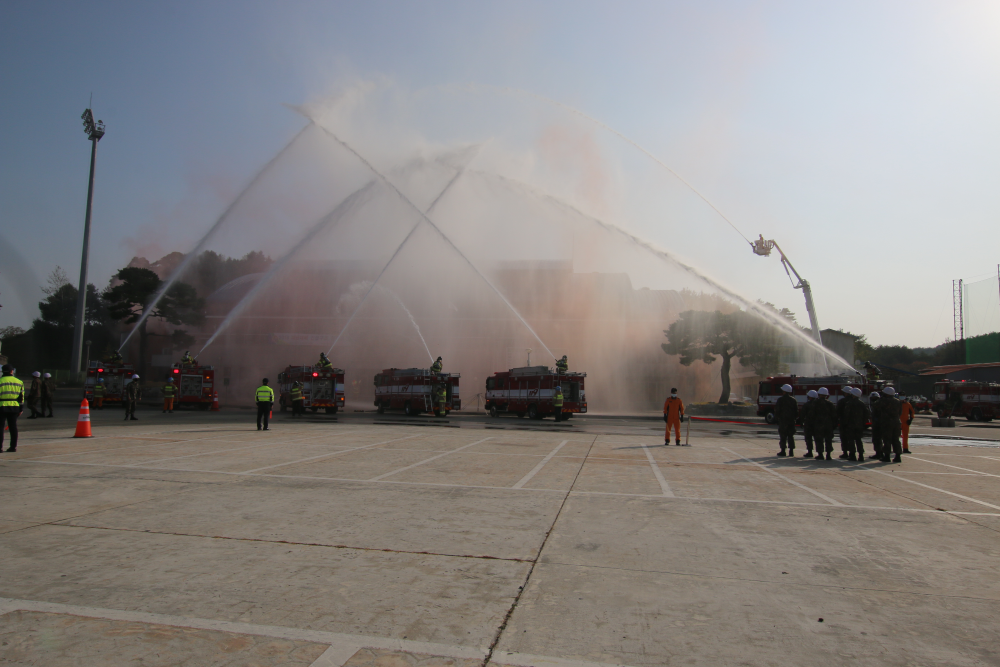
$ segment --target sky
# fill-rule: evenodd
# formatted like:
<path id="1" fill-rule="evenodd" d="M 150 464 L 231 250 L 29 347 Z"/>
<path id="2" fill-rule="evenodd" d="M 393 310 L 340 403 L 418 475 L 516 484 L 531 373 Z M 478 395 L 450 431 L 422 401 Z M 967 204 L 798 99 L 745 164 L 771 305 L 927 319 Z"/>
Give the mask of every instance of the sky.
<path id="1" fill-rule="evenodd" d="M 188 251 L 245 184 L 304 126 L 304 119 L 286 107 L 322 99 L 363 81 L 387 81 L 407 92 L 466 85 L 524 90 L 576 108 L 633 140 L 696 187 L 746 236 L 774 238 L 813 288 L 821 326 L 866 334 L 872 344 L 937 345 L 952 336 L 952 280 L 989 278 L 1000 263 L 1000 123 L 1000 4 L 993 2 L 508 2 L 342 2 L 2 3 L 0 9 L 0 116 L 7 120 L 0 146 L 0 326 L 29 326 L 41 294 L 36 288 L 58 264 L 77 282 L 91 151 L 78 116 L 90 102 L 108 131 L 98 148 L 89 280 L 100 287 L 136 253 L 152 260 L 172 250 Z M 791 308 L 805 321 L 801 293 L 792 289 L 777 259 L 755 259 L 747 249 L 745 294 Z M 729 232 L 714 239 L 729 252 L 746 241 Z M 670 229 L 647 230 L 651 240 L 669 245 Z M 712 274 L 710 259 L 699 267 Z"/>

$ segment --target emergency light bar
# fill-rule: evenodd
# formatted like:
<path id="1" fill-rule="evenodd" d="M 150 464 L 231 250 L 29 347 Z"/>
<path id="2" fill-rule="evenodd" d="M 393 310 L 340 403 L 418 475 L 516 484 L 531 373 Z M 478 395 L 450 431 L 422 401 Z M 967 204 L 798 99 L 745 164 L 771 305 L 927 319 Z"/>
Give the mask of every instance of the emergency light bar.
<path id="1" fill-rule="evenodd" d="M 312 375 L 314 377 L 318 377 L 318 372 L 313 372 Z"/>

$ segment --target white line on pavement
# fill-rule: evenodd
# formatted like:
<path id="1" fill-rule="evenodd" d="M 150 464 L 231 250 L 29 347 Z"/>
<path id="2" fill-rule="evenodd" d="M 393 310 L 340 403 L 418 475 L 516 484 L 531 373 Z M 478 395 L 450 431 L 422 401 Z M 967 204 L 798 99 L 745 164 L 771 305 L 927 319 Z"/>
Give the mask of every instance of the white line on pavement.
<path id="1" fill-rule="evenodd" d="M 385 478 L 414 468 L 456 452 L 458 452 L 486 441 L 494 438 L 488 437 L 450 451 L 437 455 L 421 461 L 372 478 L 366 481 L 379 481 Z"/>
<path id="2" fill-rule="evenodd" d="M 674 494 L 663 476 L 659 467 L 645 444 L 643 444 L 642 448 L 645 453 L 649 463 L 660 486 L 664 497 L 675 497 Z"/>
<path id="3" fill-rule="evenodd" d="M 559 450 L 569 442 L 569 440 L 563 440 L 558 446 L 547 455 L 528 473 L 523 477 L 511 488 L 516 489 L 521 489 L 556 455 Z"/>
<path id="4" fill-rule="evenodd" d="M 995 505 L 966 496 L 911 480 L 895 475 L 883 472 L 879 470 L 872 470 L 870 471 L 894 479 L 933 490 L 965 500 L 992 508 L 1000 511 L 1000 506 Z"/>
<path id="5" fill-rule="evenodd" d="M 973 473 L 984 476 L 996 477 L 1000 477 L 1000 475 L 996 475 L 975 470 L 942 463 L 910 455 L 906 458 L 926 462 L 941 466 L 943 466 L 965 471 L 966 472 Z"/>
<path id="6" fill-rule="evenodd" d="M 778 477 L 791 484 L 827 501 L 830 504 L 838 506 L 844 506 L 844 503 L 841 503 L 827 496 L 781 474 L 730 449 L 726 447 L 720 448 L 728 451 L 732 454 L 739 457 L 756 466 Z"/>
<path id="7" fill-rule="evenodd" d="M 425 434 L 420 434 L 385 441 L 324 454 L 259 468 L 247 471 L 243 471 L 238 474 L 245 474 L 249 475 L 262 471 L 309 461 L 313 461 L 324 458 L 328 458 L 342 454 L 360 450 L 367 449 L 394 442 L 421 437 Z"/>

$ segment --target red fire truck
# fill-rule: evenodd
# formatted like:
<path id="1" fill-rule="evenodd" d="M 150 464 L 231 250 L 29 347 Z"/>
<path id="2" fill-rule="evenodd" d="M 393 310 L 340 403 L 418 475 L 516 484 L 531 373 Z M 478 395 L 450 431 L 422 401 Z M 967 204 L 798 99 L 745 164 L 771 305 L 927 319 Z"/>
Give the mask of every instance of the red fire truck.
<path id="1" fill-rule="evenodd" d="M 214 385 L 214 367 L 206 365 L 175 363 L 172 368 L 170 375 L 174 380 L 176 391 L 174 401 L 175 408 L 186 406 L 203 410 L 208 410 L 213 402 L 216 389 Z"/>
<path id="2" fill-rule="evenodd" d="M 85 383 L 85 395 L 89 403 L 93 406 L 94 402 L 93 390 L 100 378 L 104 387 L 104 404 L 121 404 L 123 389 L 135 372 L 133 364 L 121 362 L 113 362 L 91 361 L 87 371 Z"/>
<path id="3" fill-rule="evenodd" d="M 442 373 L 432 374 L 428 368 L 414 368 L 402 369 L 390 368 L 382 371 L 374 376 L 375 394 L 374 404 L 380 414 L 388 410 L 403 410 L 406 415 L 413 416 L 426 412 L 433 412 L 438 416 L 446 416 L 451 410 L 461 410 L 461 403 L 459 385 L 460 373 Z M 435 395 L 442 384 L 446 390 L 445 410 L 443 415 L 435 408 Z"/>
<path id="4" fill-rule="evenodd" d="M 298 381 L 302 385 L 303 407 L 315 413 L 322 407 L 327 414 L 336 414 L 345 404 L 344 370 L 340 368 L 312 366 L 289 366 L 278 375 L 279 385 L 279 404 L 282 411 L 286 411 L 292 407 L 291 390 L 294 382 Z"/>
<path id="5" fill-rule="evenodd" d="M 757 415 L 765 417 L 765 421 L 771 424 L 775 423 L 774 409 L 777 399 L 782 395 L 781 386 L 788 384 L 793 387 L 793 394 L 800 406 L 807 401 L 806 392 L 826 387 L 830 395 L 830 401 L 835 403 L 845 396 L 841 390 L 846 386 L 858 387 L 862 392 L 861 400 L 867 404 L 870 403 L 870 394 L 874 391 L 880 391 L 884 386 L 891 385 L 891 381 L 869 379 L 864 376 L 835 376 L 801 377 L 792 375 L 769 377 L 759 383 Z"/>
<path id="6" fill-rule="evenodd" d="M 964 416 L 968 421 L 991 421 L 1000 415 L 1000 384 L 987 382 L 965 381 L 945 381 L 934 383 L 932 410 L 942 417 Z"/>
<path id="7" fill-rule="evenodd" d="M 564 397 L 562 415 L 556 415 L 557 420 L 570 417 L 575 413 L 587 413 L 584 381 L 587 373 L 573 372 L 558 373 L 545 366 L 512 368 L 505 372 L 497 372 L 486 380 L 486 409 L 493 418 L 502 413 L 512 413 L 521 418 L 526 415 L 533 419 L 541 419 L 549 415 L 555 415 L 553 404 L 554 388 L 560 386 Z"/>

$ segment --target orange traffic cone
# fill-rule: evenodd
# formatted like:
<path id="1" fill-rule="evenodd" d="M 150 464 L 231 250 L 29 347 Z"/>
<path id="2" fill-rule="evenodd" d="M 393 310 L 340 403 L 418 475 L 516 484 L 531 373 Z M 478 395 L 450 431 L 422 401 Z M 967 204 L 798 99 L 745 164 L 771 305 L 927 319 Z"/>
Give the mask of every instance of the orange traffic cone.
<path id="1" fill-rule="evenodd" d="M 220 411 L 218 399 L 218 394 L 216 390 L 213 395 L 213 401 L 211 409 L 211 411 Z"/>
<path id="2" fill-rule="evenodd" d="M 87 438 L 92 437 L 91 429 L 89 403 L 88 403 L 87 399 L 83 399 L 81 405 L 74 437 L 77 438 Z"/>

